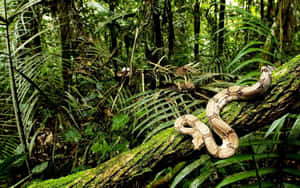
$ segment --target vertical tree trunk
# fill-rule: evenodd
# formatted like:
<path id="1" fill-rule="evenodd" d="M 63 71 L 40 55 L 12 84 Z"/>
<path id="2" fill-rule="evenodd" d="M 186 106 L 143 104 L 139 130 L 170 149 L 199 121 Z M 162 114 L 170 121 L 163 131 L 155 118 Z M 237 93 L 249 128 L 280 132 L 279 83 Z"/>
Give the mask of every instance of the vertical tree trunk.
<path id="1" fill-rule="evenodd" d="M 213 0 L 215 10 L 214 11 L 214 16 L 212 20 L 213 22 L 211 23 L 212 27 L 213 40 L 214 46 L 214 57 L 216 57 L 218 53 L 218 37 L 216 33 L 218 25 L 217 26 L 218 14 L 218 7 L 217 0 Z"/>
<path id="2" fill-rule="evenodd" d="M 219 27 L 218 29 L 222 31 L 219 32 L 218 39 L 218 55 L 222 55 L 223 53 L 224 37 L 224 28 L 225 12 L 225 8 L 226 0 L 220 0 L 221 5 L 220 3 L 219 21 Z"/>
<path id="3" fill-rule="evenodd" d="M 271 29 L 271 33 L 267 38 L 264 45 L 264 49 L 269 52 L 273 53 L 275 46 L 274 48 L 272 37 L 277 37 L 280 42 L 280 54 L 282 55 L 285 53 L 289 52 L 288 50 L 292 44 L 293 42 L 294 35 L 294 31 L 296 24 L 296 18 L 293 11 L 292 6 L 293 1 L 289 0 L 282 0 L 277 2 L 277 5 L 278 9 L 276 17 L 272 25 Z M 265 60 L 272 62 L 273 57 L 267 54 L 263 54 L 262 57 Z"/>
<path id="4" fill-rule="evenodd" d="M 113 22 L 110 24 L 109 23 L 109 28 L 111 36 L 111 40 L 110 51 L 112 52 L 117 46 L 117 33 L 116 33 L 114 25 L 115 25 L 115 21 L 111 21 Z M 110 11 L 113 12 L 114 12 L 115 7 L 114 6 L 112 2 L 109 6 Z"/>
<path id="5" fill-rule="evenodd" d="M 297 21 L 295 13 L 294 8 L 295 7 L 299 6 L 296 1 L 288 0 L 282 0 L 281 7 L 281 13 L 280 30 L 281 40 L 280 38 L 282 48 L 282 52 L 287 53 L 285 52 L 289 52 L 289 50 L 291 47 L 294 41 L 295 28 L 297 24 Z"/>
<path id="6" fill-rule="evenodd" d="M 215 57 L 217 56 L 218 48 L 218 41 L 217 43 L 218 38 L 216 33 L 217 27 L 217 16 L 218 8 L 216 0 L 213 0 L 212 3 L 212 5 L 206 11 L 205 16 L 207 20 L 208 24 L 208 27 L 211 27 L 211 31 L 209 32 L 211 35 L 211 39 L 212 47 L 210 48 L 211 52 L 210 53 Z M 213 7 L 214 9 L 213 13 L 210 12 L 210 11 Z"/>
<path id="7" fill-rule="evenodd" d="M 152 29 L 153 29 L 154 36 L 154 40 L 156 48 L 164 48 L 163 47 L 163 41 L 161 32 L 160 19 L 160 14 L 158 4 L 158 0 L 153 0 L 152 3 L 152 10 L 153 25 Z M 162 53 L 161 52 L 162 49 L 160 49 L 155 53 L 154 58 L 155 62 L 159 62 L 158 61 Z"/>
<path id="8" fill-rule="evenodd" d="M 199 46 L 198 42 L 200 30 L 200 17 L 201 19 L 200 11 L 200 7 L 199 0 L 196 0 L 194 7 L 194 41 L 195 39 L 194 48 L 194 54 L 196 63 L 198 60 L 199 62 Z"/>
<path id="9" fill-rule="evenodd" d="M 264 0 L 260 0 L 260 10 L 261 20 L 264 20 Z"/>
<path id="10" fill-rule="evenodd" d="M 247 0 L 246 6 L 246 10 L 249 11 L 252 3 L 252 0 Z"/>
<path id="11" fill-rule="evenodd" d="M 71 83 L 72 79 L 72 65 L 71 61 L 72 53 L 73 48 L 72 47 L 73 32 L 77 32 L 72 29 L 72 28 L 71 24 L 73 11 L 72 12 L 73 6 L 73 1 L 71 0 L 57 0 L 57 13 L 59 18 L 60 26 L 60 30 L 61 48 L 63 79 L 63 86 L 65 91 Z"/>
<path id="12" fill-rule="evenodd" d="M 177 0 L 174 2 L 176 7 L 178 7 L 178 9 L 179 9 L 184 6 L 185 2 L 185 0 Z M 185 23 L 181 23 L 179 27 L 178 28 L 181 34 L 184 34 L 185 32 Z M 181 16 L 183 14 L 181 13 L 185 13 L 181 11 L 180 12 Z"/>
<path id="13" fill-rule="evenodd" d="M 271 25 L 273 21 L 274 11 L 274 0 L 268 0 L 267 13 L 266 17 L 269 24 L 270 25 Z"/>
<path id="14" fill-rule="evenodd" d="M 168 55 L 169 60 L 173 54 L 174 50 L 174 44 L 175 38 L 173 22 L 173 16 L 172 9 L 171 0 L 166 0 L 166 6 L 168 21 L 168 46 L 169 50 Z"/>
<path id="15" fill-rule="evenodd" d="M 243 31 L 245 32 L 244 40 L 244 44 L 245 46 L 248 42 L 249 38 L 249 34 L 247 29 Z M 246 11 L 249 12 L 252 2 L 252 0 L 247 0 L 246 3 Z"/>
<path id="16" fill-rule="evenodd" d="M 117 48 L 118 48 L 117 43 L 117 35 L 116 24 L 117 24 L 115 20 L 113 20 L 112 23 L 109 23 L 108 26 L 110 33 L 110 43 L 111 41 L 110 47 L 110 51 L 112 54 L 112 62 L 115 69 L 116 71 L 117 69 L 117 61 L 114 60 L 113 57 L 116 57 L 118 53 Z M 109 9 L 112 14 L 114 14 L 115 8 L 116 7 L 116 3 L 113 1 L 107 1 L 109 5 Z"/>

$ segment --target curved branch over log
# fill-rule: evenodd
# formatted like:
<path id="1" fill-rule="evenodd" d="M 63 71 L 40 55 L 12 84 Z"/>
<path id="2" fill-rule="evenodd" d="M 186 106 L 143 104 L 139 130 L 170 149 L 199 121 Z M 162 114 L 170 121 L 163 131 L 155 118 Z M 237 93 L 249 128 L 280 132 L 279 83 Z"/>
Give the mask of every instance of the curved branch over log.
<path id="1" fill-rule="evenodd" d="M 29 187 L 112 187 L 140 187 L 134 183 L 148 179 L 147 176 L 154 173 L 167 165 L 177 163 L 184 158 L 190 157 L 196 155 L 200 156 L 200 152 L 194 151 L 192 146 L 191 137 L 181 135 L 172 127 L 162 131 L 147 142 L 131 150 L 121 154 L 105 162 L 94 168 L 76 173 L 62 178 L 40 182 L 32 183 Z M 273 80 L 272 85 L 265 95 L 260 98 L 245 102 L 233 102 L 227 105 L 221 113 L 224 120 L 235 129 L 239 136 L 242 136 L 258 129 L 270 123 L 274 120 L 280 117 L 291 110 L 294 105 L 300 102 L 300 55 L 299 55 L 274 71 L 272 76 Z M 204 112 L 198 116 L 204 123 L 208 121 Z M 204 148 L 201 152 L 206 152 Z"/>

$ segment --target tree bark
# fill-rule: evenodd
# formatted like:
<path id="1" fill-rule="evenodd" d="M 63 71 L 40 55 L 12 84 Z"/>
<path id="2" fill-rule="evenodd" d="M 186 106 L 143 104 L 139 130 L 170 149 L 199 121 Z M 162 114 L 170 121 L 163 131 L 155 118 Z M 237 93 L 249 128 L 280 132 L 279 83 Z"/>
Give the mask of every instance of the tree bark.
<path id="1" fill-rule="evenodd" d="M 72 82 L 72 65 L 73 63 L 72 56 L 74 60 L 79 54 L 76 50 L 78 46 L 77 36 L 81 36 L 84 35 L 81 23 L 81 18 L 76 9 L 75 4 L 76 6 L 76 1 L 72 0 L 53 0 L 53 2 L 56 6 L 54 10 L 59 20 L 60 31 L 61 49 L 62 63 L 63 83 L 64 90 L 68 89 Z"/>
<path id="2" fill-rule="evenodd" d="M 116 20 L 112 20 L 112 22 L 108 24 L 108 26 L 110 33 L 110 43 L 111 41 L 110 48 L 110 52 L 112 55 L 112 61 L 114 67 L 116 71 L 118 70 L 117 63 L 117 61 L 113 59 L 113 57 L 116 57 L 118 53 L 117 36 L 117 27 L 116 29 L 117 24 Z M 115 8 L 117 5 L 117 0 L 116 2 L 112 1 L 107 1 L 107 2 L 109 5 L 109 9 L 112 15 L 114 15 Z"/>
<path id="3" fill-rule="evenodd" d="M 199 0 L 196 0 L 194 7 L 194 36 L 195 40 L 194 47 L 194 53 L 196 63 L 198 60 L 199 62 L 199 44 L 198 42 L 200 30 L 200 7 Z"/>
<path id="4" fill-rule="evenodd" d="M 272 53 L 273 53 L 274 50 L 276 45 L 275 45 L 273 39 L 272 41 L 272 37 L 276 36 L 279 42 L 280 40 L 280 46 L 279 51 L 281 56 L 285 53 L 291 53 L 290 48 L 293 42 L 295 26 L 296 26 L 296 18 L 292 10 L 292 6 L 293 2 L 290 0 L 286 0 L 282 1 L 278 1 L 277 8 L 278 6 L 278 11 L 270 30 L 272 30 L 266 39 L 264 46 L 264 50 L 268 51 Z M 262 57 L 265 60 L 272 62 L 273 58 L 273 57 L 267 54 L 263 54 Z M 282 56 L 281 59 L 282 61 Z"/>
<path id="5" fill-rule="evenodd" d="M 219 56 L 223 54 L 224 37 L 224 29 L 225 13 L 225 8 L 226 0 L 220 0 L 221 5 L 220 3 L 219 21 L 219 28 L 218 28 L 220 31 L 218 35 L 218 54 Z"/>
<path id="6" fill-rule="evenodd" d="M 166 0 L 166 6 L 168 22 L 168 50 L 169 48 L 168 54 L 168 58 L 170 59 L 174 52 L 174 44 L 175 38 L 173 22 L 173 16 L 172 9 L 171 0 Z"/>
<path id="7" fill-rule="evenodd" d="M 264 0 L 260 0 L 260 11 L 261 19 L 263 22 L 264 18 Z"/>
<path id="8" fill-rule="evenodd" d="M 246 3 L 246 11 L 250 12 L 249 11 L 252 5 L 252 0 L 247 0 Z"/>
<path id="9" fill-rule="evenodd" d="M 181 15 L 179 16 L 184 16 L 185 12 L 185 10 L 183 8 L 185 4 L 185 0 L 177 0 L 175 1 L 174 2 L 174 3 L 178 10 L 176 11 Z M 183 35 L 185 34 L 186 23 L 184 22 L 182 23 L 180 23 L 179 26 L 175 27 L 178 28 L 179 32 Z"/>
<path id="10" fill-rule="evenodd" d="M 137 187 L 147 180 L 151 179 L 153 175 L 167 165 L 173 165 L 192 156 L 196 156 L 200 157 L 200 153 L 206 153 L 205 148 L 199 152 L 194 150 L 191 142 L 191 138 L 177 133 L 173 127 L 161 131 L 161 132 L 146 142 L 136 148 L 121 154 L 98 166 L 98 167 L 76 173 L 62 178 L 32 184 L 28 187 L 121 187 Z M 290 111 L 294 104 L 299 103 L 300 83 L 300 55 L 275 70 L 272 75 L 273 81 L 269 90 L 262 96 L 251 101 L 233 102 L 227 105 L 221 113 L 224 120 L 235 129 L 239 136 L 242 136 L 258 129 L 270 123 Z M 200 120 L 206 123 L 207 119 L 204 111 L 198 116 Z"/>
<path id="11" fill-rule="evenodd" d="M 61 45 L 62 67 L 63 75 L 64 89 L 67 90 L 67 88 L 71 83 L 72 78 L 71 67 L 71 63 L 72 51 L 71 53 L 72 47 L 72 35 L 73 31 L 72 30 L 71 23 L 72 17 L 71 19 L 72 11 L 72 0 L 62 1 L 64 0 L 57 0 L 57 13 L 59 18 L 60 26 L 60 33 Z"/>
<path id="12" fill-rule="evenodd" d="M 217 20 L 218 16 L 217 15 L 218 9 L 218 5 L 216 1 L 217 0 L 213 0 L 211 6 L 207 9 L 206 10 L 205 17 L 206 17 L 208 24 L 209 22 L 208 27 L 210 27 L 211 40 L 212 46 L 210 49 L 211 49 L 211 54 L 215 55 L 214 56 L 214 58 L 217 57 L 218 49 L 217 45 L 218 45 L 217 39 L 218 40 L 216 32 L 217 30 Z M 213 12 L 210 12 L 211 9 L 213 9 Z"/>
<path id="13" fill-rule="evenodd" d="M 158 1 L 157 0 L 153 0 L 152 5 L 152 10 L 153 26 L 154 40 L 154 41 L 156 48 L 162 48 L 163 48 L 164 44 L 163 45 L 163 40 L 161 31 L 160 18 L 160 14 L 158 5 Z M 160 58 L 162 53 L 161 54 L 162 49 L 159 49 L 155 54 L 155 63 L 157 63 Z"/>
<path id="14" fill-rule="evenodd" d="M 267 11 L 267 15 L 266 15 L 268 23 L 268 25 L 272 24 L 273 23 L 274 9 L 274 0 L 268 0 Z"/>

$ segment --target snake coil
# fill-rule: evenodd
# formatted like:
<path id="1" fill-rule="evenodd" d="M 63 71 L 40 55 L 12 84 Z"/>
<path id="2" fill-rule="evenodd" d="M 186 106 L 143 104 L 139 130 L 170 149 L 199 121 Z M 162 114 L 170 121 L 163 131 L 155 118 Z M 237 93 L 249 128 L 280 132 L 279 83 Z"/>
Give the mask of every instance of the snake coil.
<path id="1" fill-rule="evenodd" d="M 227 104 L 231 101 L 236 100 L 245 100 L 250 99 L 258 95 L 264 93 L 268 89 L 271 84 L 272 80 L 271 75 L 274 68 L 270 66 L 262 66 L 261 71 L 260 80 L 253 85 L 248 87 L 237 86 L 233 86 L 223 90 L 210 99 L 207 105 L 206 110 L 206 114 L 208 118 L 208 123 L 216 133 L 222 140 L 222 145 L 217 145 L 209 128 L 194 115 L 188 114 L 182 116 L 176 119 L 175 124 L 175 128 L 179 133 L 191 135 L 193 137 L 193 141 L 194 149 L 201 149 L 205 145 L 209 153 L 218 158 L 227 158 L 232 156 L 236 151 L 238 147 L 239 143 L 239 139 L 235 131 L 225 122 L 221 119 L 220 114 L 221 109 Z M 189 127 L 185 126 L 189 124 Z"/>

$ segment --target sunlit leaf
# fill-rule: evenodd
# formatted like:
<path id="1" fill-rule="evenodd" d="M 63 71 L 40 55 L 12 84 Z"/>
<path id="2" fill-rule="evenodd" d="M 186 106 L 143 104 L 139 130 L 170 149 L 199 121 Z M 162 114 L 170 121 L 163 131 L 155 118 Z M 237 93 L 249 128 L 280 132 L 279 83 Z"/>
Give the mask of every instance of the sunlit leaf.
<path id="1" fill-rule="evenodd" d="M 274 130 L 278 128 L 280 129 L 283 125 L 285 121 L 286 117 L 287 119 L 288 114 L 285 115 L 278 119 L 274 121 L 270 127 L 265 134 L 265 136 L 263 137 L 267 138 Z"/>
<path id="2" fill-rule="evenodd" d="M 177 174 L 172 183 L 170 187 L 173 188 L 174 188 L 188 175 L 194 170 L 200 166 L 206 163 L 210 158 L 208 155 L 203 155 L 199 158 L 201 159 L 196 160 L 192 163 L 187 166 Z"/>
<path id="3" fill-rule="evenodd" d="M 252 177 L 261 176 L 269 174 L 278 172 L 278 169 L 272 168 L 263 168 L 256 170 L 245 171 L 228 176 L 221 181 L 216 187 L 217 188 L 223 187 L 232 183 L 246 179 Z M 257 172 L 258 170 L 258 174 L 256 174 Z"/>

